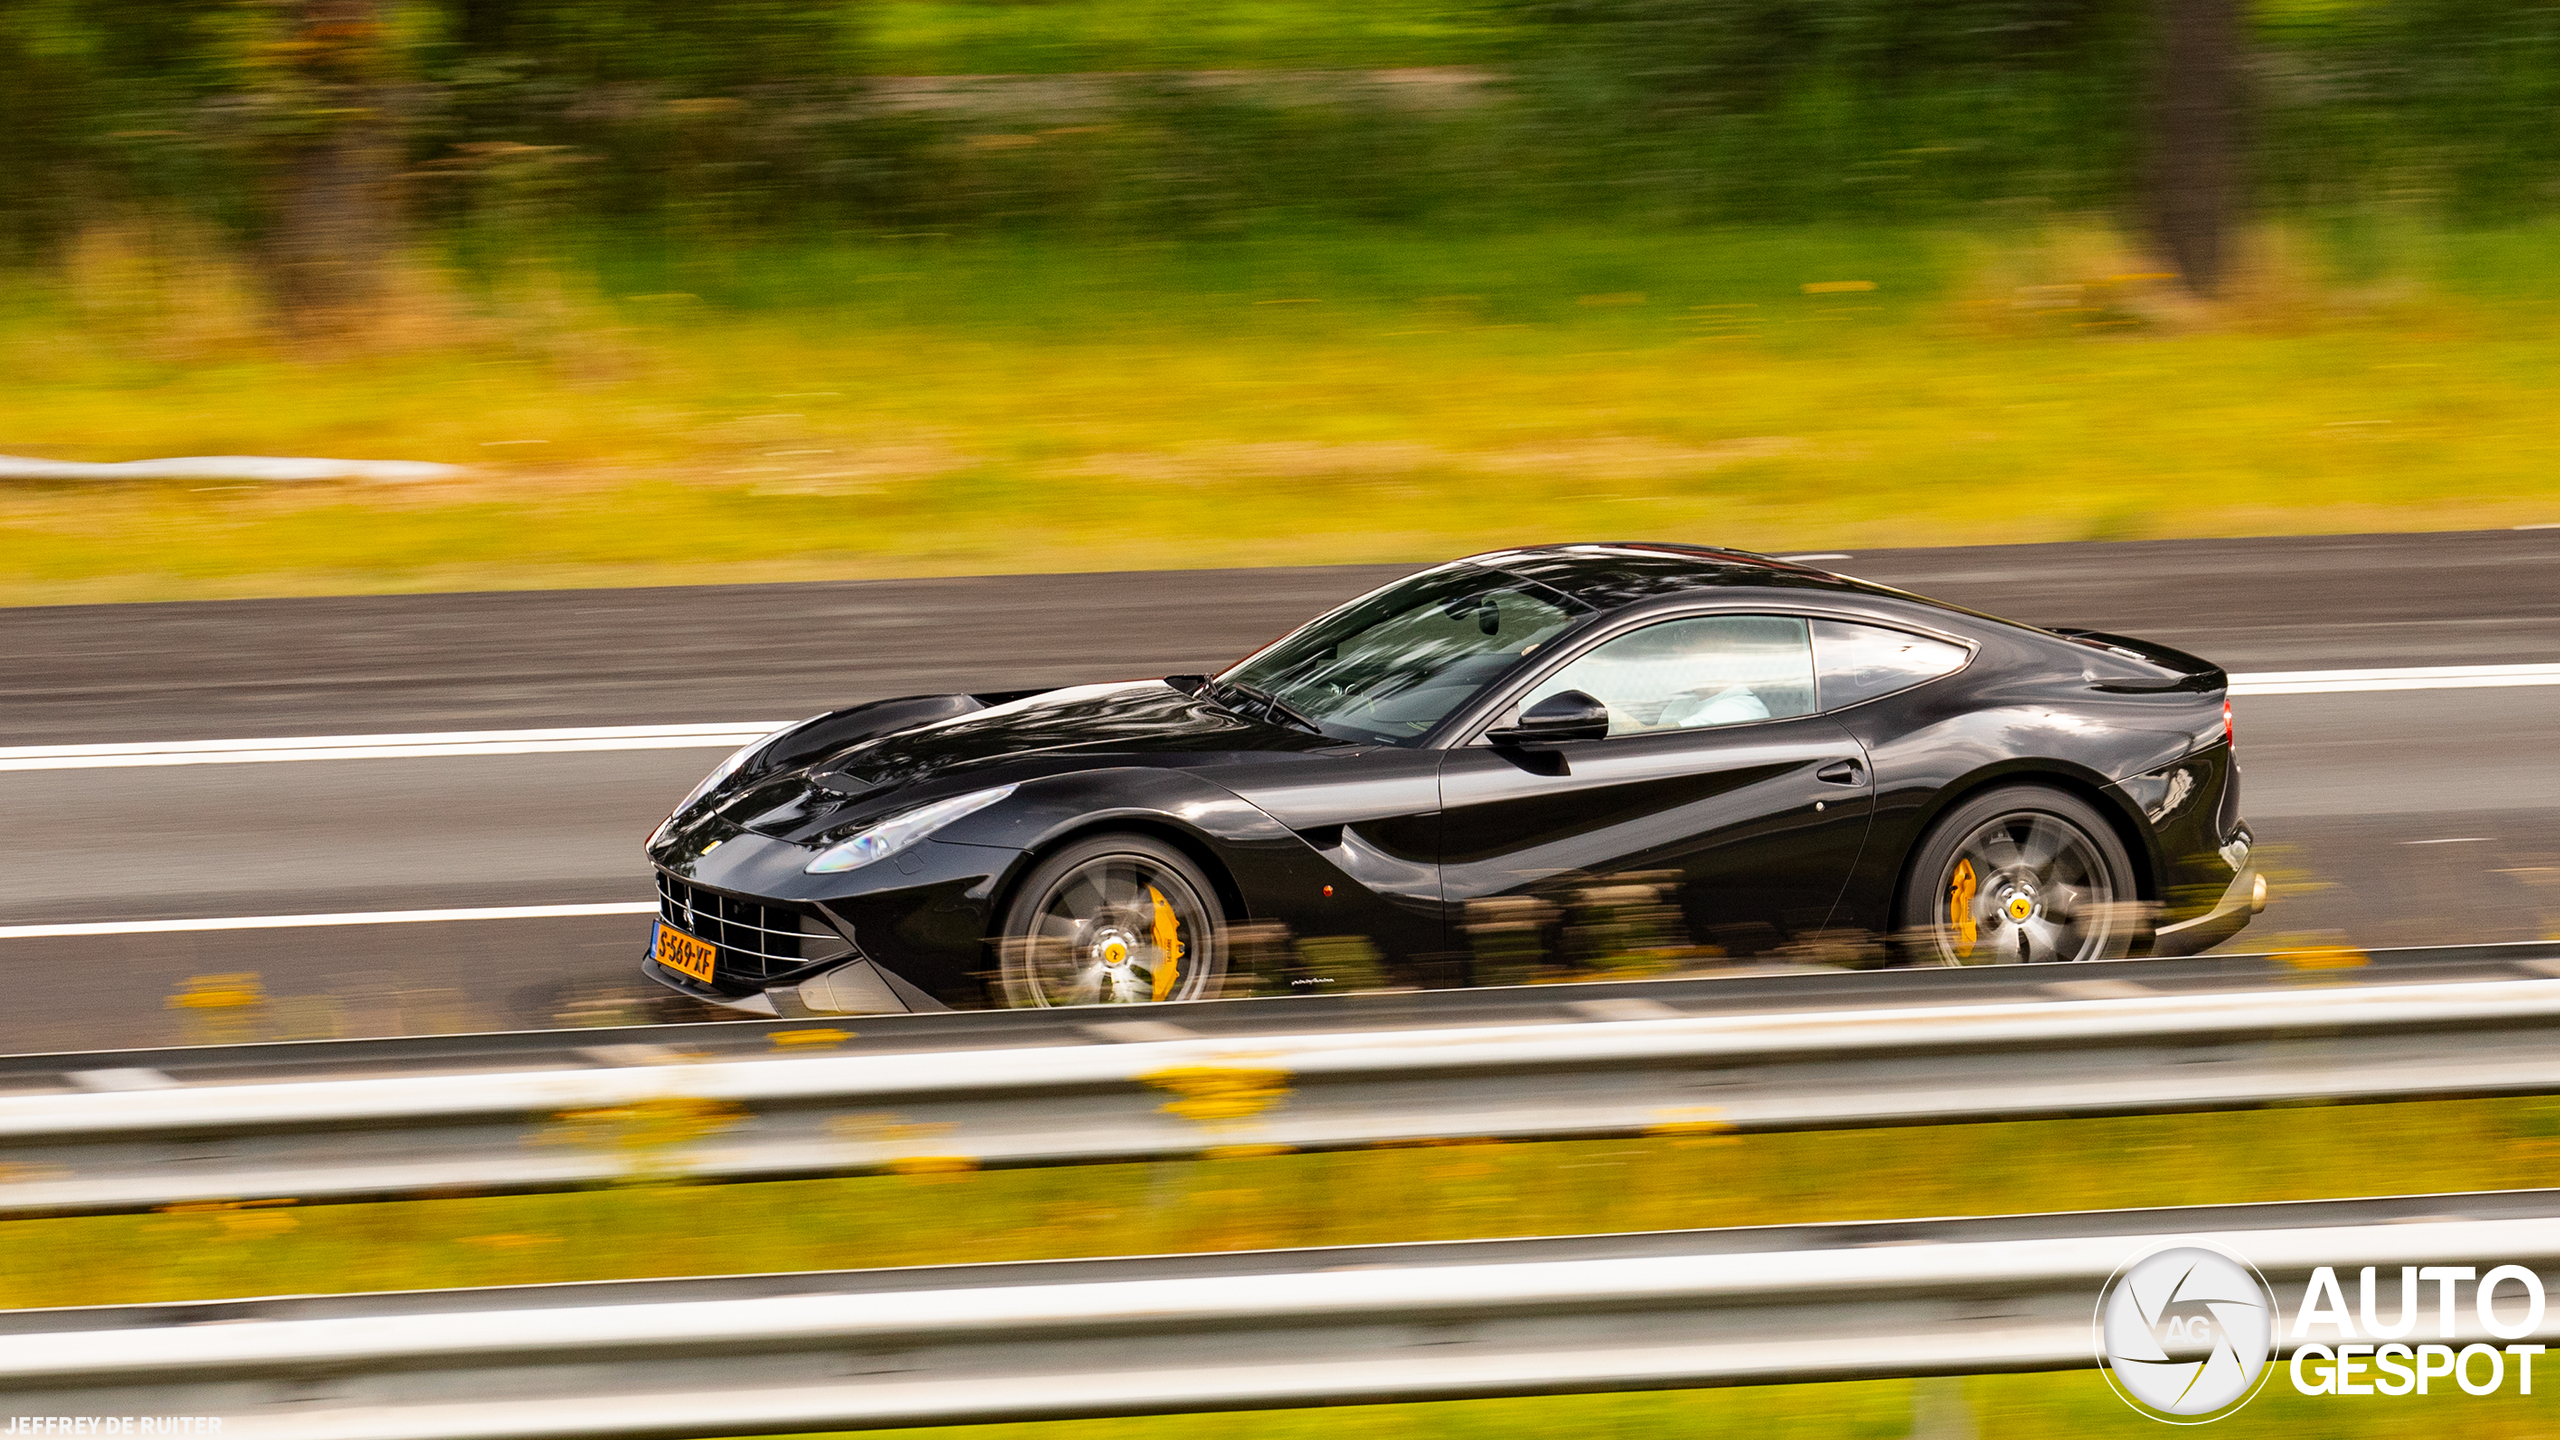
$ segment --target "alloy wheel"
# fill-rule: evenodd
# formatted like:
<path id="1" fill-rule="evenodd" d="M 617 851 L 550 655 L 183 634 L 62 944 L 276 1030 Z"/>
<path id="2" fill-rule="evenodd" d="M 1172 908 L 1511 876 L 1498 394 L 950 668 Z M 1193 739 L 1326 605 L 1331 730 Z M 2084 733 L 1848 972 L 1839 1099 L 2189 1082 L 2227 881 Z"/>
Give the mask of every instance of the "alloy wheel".
<path id="1" fill-rule="evenodd" d="M 1933 930 L 1940 963 L 1956 965 L 2075 962 L 2107 955 L 2121 925 L 2119 896 L 2106 859 L 2091 836 L 2064 819 L 2035 810 L 2001 814 L 1974 829 L 1956 847 L 1938 883 Z"/>
<path id="2" fill-rule="evenodd" d="M 1207 906 L 1192 879 L 1157 855 L 1130 851 L 1088 856 L 1048 880 L 1029 912 L 1027 930 L 1006 941 L 1002 975 L 1008 999 L 1017 1006 L 1070 1006 L 1131 1004 L 1201 998 L 1218 974 L 1216 939 Z"/>

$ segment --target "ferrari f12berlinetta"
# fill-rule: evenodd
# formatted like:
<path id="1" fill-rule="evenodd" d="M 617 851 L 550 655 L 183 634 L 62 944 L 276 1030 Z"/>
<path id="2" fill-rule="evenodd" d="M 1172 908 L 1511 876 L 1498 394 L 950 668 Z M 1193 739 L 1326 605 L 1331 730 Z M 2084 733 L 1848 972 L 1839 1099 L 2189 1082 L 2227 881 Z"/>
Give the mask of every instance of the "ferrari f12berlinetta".
<path id="1" fill-rule="evenodd" d="M 2178 650 L 2115 635 L 2017 624 L 1815 568 L 1731 550 L 1664 544 L 1572 544 L 1487 553 L 1413 574 L 1321 616 L 1222 672 L 1041 690 L 881 700 L 813 718 L 744 748 L 715 770 L 647 842 L 662 900 L 644 969 L 684 994 L 747 1011 L 791 1015 L 993 1005 L 1123 1004 L 1199 998 L 1231 990 L 1246 954 L 1359 954 L 1374 983 L 1467 984 L 1510 977 L 1484 961 L 1485 916 L 1571 919 L 1575 895 L 1648 895 L 1648 943 L 1671 956 L 1854 955 L 1879 964 L 2075 963 L 2202 949 L 2241 929 L 2265 898 L 2242 815 L 2224 671 Z"/>

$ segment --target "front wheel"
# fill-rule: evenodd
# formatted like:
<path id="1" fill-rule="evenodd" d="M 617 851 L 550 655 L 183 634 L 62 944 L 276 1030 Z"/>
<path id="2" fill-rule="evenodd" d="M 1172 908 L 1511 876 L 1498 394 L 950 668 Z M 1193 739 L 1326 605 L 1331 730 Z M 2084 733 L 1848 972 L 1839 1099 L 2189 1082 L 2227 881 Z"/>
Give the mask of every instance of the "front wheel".
<path id="1" fill-rule="evenodd" d="M 1224 929 L 1213 889 L 1196 865 L 1178 851 L 1144 835 L 1110 834 L 1079 841 L 1040 862 L 1019 888 L 1006 914 L 998 939 L 1000 991 L 1005 1004 L 1018 1007 L 1130 1004 L 1207 998 L 1215 994 L 1225 971 Z"/>
<path id="2" fill-rule="evenodd" d="M 1949 965 L 2074 962 L 2123 958 L 2137 939 L 2137 887 L 2125 848 L 2111 826 L 2086 801 L 2040 785 L 1995 790 L 1962 803 L 1939 819 L 1916 849 L 1904 882 L 1899 931 L 1913 963 Z"/>

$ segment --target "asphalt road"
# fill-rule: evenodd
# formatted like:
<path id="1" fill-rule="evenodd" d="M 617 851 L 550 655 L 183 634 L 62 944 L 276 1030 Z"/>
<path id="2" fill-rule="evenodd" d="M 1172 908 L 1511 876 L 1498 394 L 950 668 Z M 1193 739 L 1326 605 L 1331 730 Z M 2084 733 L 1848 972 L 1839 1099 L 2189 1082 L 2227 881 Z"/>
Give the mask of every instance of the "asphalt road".
<path id="1" fill-rule="evenodd" d="M 1227 661 L 1323 607 L 1417 567 L 1365 566 L 584 591 L 523 592 L 0 609 L 0 745 L 693 721 L 798 715 L 877 696 L 1168 673 Z M 1861 553 L 1834 568 L 2035 623 L 2084 625 L 2164 639 L 2243 671 L 2560 659 L 2560 531 L 1893 550 Z"/>
<path id="2" fill-rule="evenodd" d="M 0 746 L 785 718 L 890 694 L 1051 684 L 1214 667 L 1320 609 L 1411 567 L 1343 567 L 610 591 L 536 592 L 0 610 Z M 717 752 L 666 751 L 0 773 L 0 809 L 17 848 L 0 894 L 0 924 L 645 900 L 639 840 Z M 2254 935 L 2343 936 L 2368 945 L 2532 939 L 2560 929 L 2560 687 L 2248 698 L 2239 706 L 2246 807 L 2276 867 L 2279 898 Z M 2037 623 L 2089 625 L 2164 640 L 2244 671 L 2560 660 L 2560 531 L 1866 551 L 1830 567 Z M 668 1014 L 632 972 L 647 921 L 618 917 L 0 941 L 13 1004 L 0 1019 L 0 1049 L 163 1044 L 241 1032 L 319 1036 L 525 1025 Z M 247 1010 L 168 1003 L 198 976 L 255 974 L 269 1003 Z"/>

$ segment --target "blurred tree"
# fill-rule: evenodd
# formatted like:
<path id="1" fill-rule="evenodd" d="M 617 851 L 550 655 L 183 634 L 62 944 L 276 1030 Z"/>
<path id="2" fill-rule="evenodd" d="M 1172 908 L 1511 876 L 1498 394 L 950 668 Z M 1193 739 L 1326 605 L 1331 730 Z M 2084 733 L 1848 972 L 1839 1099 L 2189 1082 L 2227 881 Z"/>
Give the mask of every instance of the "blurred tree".
<path id="1" fill-rule="evenodd" d="M 2070 208 L 2112 199 L 2129 167 L 2123 141 L 2138 0 L 1516 0 L 1543 40 L 1526 58 L 1529 94 L 1564 147 L 1614 152 L 1605 170 L 1641 194 L 1690 196 L 1696 218 L 1866 218 L 1941 211 L 1950 197 L 2027 197 Z"/>
<path id="2" fill-rule="evenodd" d="M 1994 0 L 1445 0 L 1490 12 L 1510 39 L 1505 82 L 1466 107 L 1278 102 L 1238 88 L 1124 85 L 1112 114 L 1052 128 L 1040 114 L 882 107 L 864 57 L 893 54 L 911 5 L 885 18 L 874 0 L 0 0 L 0 263 L 65 256 L 83 231 L 183 234 L 258 255 L 278 299 L 306 326 L 361 308 L 406 236 L 434 244 L 476 270 L 539 247 L 733 253 L 749 235 L 1031 229 L 1206 236 L 1266 223 L 1552 224 L 1560 215 L 1639 223 L 1915 223 L 2117 210 L 2201 292 L 2226 283 L 2244 203 L 2327 216 L 2430 212 L 2458 222 L 2531 220 L 2560 201 L 2560 6 L 2546 0 Z M 1034 0 L 951 0 L 938 24 L 1041 8 Z M 1365 0 L 1288 0 L 1275 10 L 1317 27 Z M 962 25 L 933 53 L 1001 69 Z M 1085 8 L 1115 23 L 1154 9 L 1101 2 Z M 992 131 L 1034 138 L 1014 149 L 980 144 Z"/>
<path id="3" fill-rule="evenodd" d="M 256 28 L 242 62 L 250 84 L 246 98 L 263 112 L 270 141 L 266 170 L 274 199 L 262 254 L 274 298 L 297 329 L 315 333 L 357 326 L 382 289 L 383 270 L 396 242 L 392 176 L 398 152 L 387 114 L 392 50 L 380 0 L 276 0 L 269 23 Z"/>
<path id="4" fill-rule="evenodd" d="M 2241 197 L 2241 76 L 2243 40 L 2238 0 L 2156 0 L 2157 37 L 2150 89 L 2144 202 L 2151 236 L 2191 292 L 2208 297 L 2218 292 L 2228 267 L 2228 238 Z"/>
<path id="5" fill-rule="evenodd" d="M 578 86 L 649 84 L 677 97 L 732 95 L 756 86 L 834 73 L 844 61 L 851 5 L 820 0 L 456 0 L 454 33 L 465 56 L 482 63 L 509 60 Z"/>
<path id="6" fill-rule="evenodd" d="M 29 255 L 134 201 L 183 192 L 205 197 L 204 209 L 215 210 L 238 189 L 221 156 L 193 143 L 197 106 L 216 68 L 205 43 L 207 14 L 221 0 L 0 0 L 0 246 L 15 257 Z"/>
<path id="7" fill-rule="evenodd" d="M 486 147 L 542 147 L 544 209 L 623 219 L 663 220 L 680 246 L 728 240 L 745 224 L 796 219 L 823 209 L 823 189 L 813 179 L 843 165 L 847 127 L 839 123 L 858 89 L 860 20 L 868 13 L 858 0 L 451 0 L 448 36 L 433 72 L 446 80 L 438 164 L 493 152 Z M 523 207 L 524 187 L 473 182 L 444 192 L 483 219 L 493 208 Z"/>

